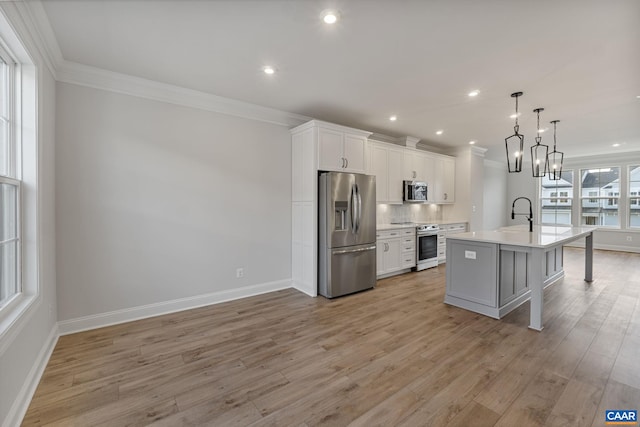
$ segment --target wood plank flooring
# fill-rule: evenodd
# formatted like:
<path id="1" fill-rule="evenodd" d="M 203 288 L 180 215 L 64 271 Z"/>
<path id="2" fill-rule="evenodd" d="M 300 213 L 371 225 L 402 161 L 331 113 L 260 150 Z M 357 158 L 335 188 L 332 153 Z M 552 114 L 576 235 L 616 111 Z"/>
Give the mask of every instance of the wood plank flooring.
<path id="1" fill-rule="evenodd" d="M 604 426 L 604 409 L 640 409 L 640 254 L 595 251 L 593 284 L 583 282 L 584 251 L 580 249 L 565 249 L 566 278 L 545 290 L 544 330 L 539 333 L 528 329 L 529 307 L 527 303 L 499 321 L 444 304 L 445 266 L 378 281 L 377 289 L 330 301 L 286 290 L 246 299 L 61 337 L 52 355 L 22 425 L 29 426 L 232 426 L 347 426 Z"/>

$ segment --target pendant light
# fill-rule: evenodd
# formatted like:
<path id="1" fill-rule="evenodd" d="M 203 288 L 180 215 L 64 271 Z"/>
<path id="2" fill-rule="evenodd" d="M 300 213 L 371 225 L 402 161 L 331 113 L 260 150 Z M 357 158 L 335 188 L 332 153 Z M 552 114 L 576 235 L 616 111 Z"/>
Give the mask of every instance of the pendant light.
<path id="1" fill-rule="evenodd" d="M 544 110 L 544 108 L 538 108 L 533 110 L 537 115 L 537 135 L 535 138 L 536 144 L 531 147 L 532 169 L 533 177 L 544 177 L 548 171 L 548 146 L 540 143 L 542 138 L 540 135 L 540 125 L 539 120 L 540 112 Z"/>
<path id="2" fill-rule="evenodd" d="M 552 123 L 554 127 L 554 142 L 553 151 L 549 153 L 547 157 L 548 161 L 549 172 L 549 180 L 559 180 L 561 179 L 563 163 L 563 157 L 564 153 L 556 150 L 556 125 L 560 120 L 554 120 L 549 123 Z"/>
<path id="3" fill-rule="evenodd" d="M 522 167 L 523 153 L 524 135 L 519 133 L 518 116 L 518 97 L 522 96 L 524 92 L 516 92 L 511 94 L 511 97 L 515 98 L 516 111 L 515 116 L 514 134 L 506 138 L 505 139 L 506 152 L 507 158 L 508 170 L 510 173 L 517 172 L 521 172 Z"/>

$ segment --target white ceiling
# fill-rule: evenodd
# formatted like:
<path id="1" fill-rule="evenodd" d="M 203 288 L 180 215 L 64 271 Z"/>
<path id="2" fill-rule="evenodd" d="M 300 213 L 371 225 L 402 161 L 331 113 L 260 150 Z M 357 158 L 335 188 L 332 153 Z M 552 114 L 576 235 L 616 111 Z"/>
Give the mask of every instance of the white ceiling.
<path id="1" fill-rule="evenodd" d="M 520 100 L 521 130 L 529 146 L 535 135 L 535 107 L 543 107 L 541 125 L 558 118 L 558 148 L 569 157 L 618 151 L 640 151 L 640 4 L 639 0 L 333 0 L 324 1 L 298 0 L 141 0 L 43 0 L 43 5 L 65 60 L 166 83 L 396 137 L 412 135 L 431 145 L 466 146 L 471 139 L 489 149 L 488 158 L 503 159 L 505 138 L 513 133 L 513 91 L 525 92 Z M 321 11 L 330 8 L 339 10 L 340 20 L 333 27 L 320 22 Z M 260 69 L 267 64 L 277 67 L 277 74 L 267 77 Z M 543 134 L 543 143 L 553 145 L 552 131 Z M 473 88 L 482 91 L 475 99 L 466 96 Z M 398 116 L 396 123 L 387 119 L 393 114 Z M 445 130 L 441 137 L 434 134 L 437 129 Z"/>

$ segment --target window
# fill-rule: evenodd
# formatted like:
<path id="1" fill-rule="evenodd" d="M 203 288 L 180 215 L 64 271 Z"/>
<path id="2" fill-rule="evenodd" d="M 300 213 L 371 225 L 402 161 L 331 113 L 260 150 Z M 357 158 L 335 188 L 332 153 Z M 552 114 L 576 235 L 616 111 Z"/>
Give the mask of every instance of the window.
<path id="1" fill-rule="evenodd" d="M 629 208 L 628 215 L 630 228 L 640 228 L 640 165 L 629 166 Z"/>
<path id="2" fill-rule="evenodd" d="M 16 149 L 14 139 L 13 118 L 15 110 L 14 82 L 15 62 L 5 49 L 0 47 L 0 309 L 20 293 L 20 229 L 20 181 L 16 179 L 16 161 L 15 157 Z"/>
<path id="3" fill-rule="evenodd" d="M 560 180 L 551 180 L 546 176 L 541 179 L 541 220 L 542 224 L 549 224 L 572 225 L 572 211 L 573 183 L 574 175 L 572 170 L 563 170 L 561 174 Z"/>
<path id="4" fill-rule="evenodd" d="M 609 167 L 611 168 L 587 169 L 580 169 L 581 183 L 581 224 L 586 225 L 620 227 L 619 211 L 618 210 L 620 191 L 620 167 Z"/>

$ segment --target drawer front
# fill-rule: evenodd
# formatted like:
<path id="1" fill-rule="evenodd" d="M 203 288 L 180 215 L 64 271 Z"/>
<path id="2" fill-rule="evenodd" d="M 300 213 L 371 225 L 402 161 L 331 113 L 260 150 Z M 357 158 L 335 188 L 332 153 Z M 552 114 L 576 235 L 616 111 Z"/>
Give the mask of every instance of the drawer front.
<path id="1" fill-rule="evenodd" d="M 447 232 L 450 233 L 459 233 L 466 232 L 466 224 L 451 224 L 447 226 Z"/>
<path id="2" fill-rule="evenodd" d="M 405 268 L 410 268 L 415 266 L 416 265 L 415 258 L 415 253 L 403 253 L 402 256 L 402 267 Z"/>
<path id="3" fill-rule="evenodd" d="M 385 230 L 381 231 L 377 231 L 376 235 L 377 239 L 382 239 L 397 238 L 401 236 L 403 230 Z"/>
<path id="4" fill-rule="evenodd" d="M 411 236 L 415 237 L 416 233 L 416 232 L 415 228 L 407 228 L 402 230 L 402 235 L 405 236 Z"/>
<path id="5" fill-rule="evenodd" d="M 413 237 L 403 237 L 402 242 L 403 240 L 403 244 L 414 244 L 415 246 L 415 237 L 411 236 Z"/>
<path id="6" fill-rule="evenodd" d="M 413 242 L 411 243 L 404 243 L 402 246 L 402 251 L 405 252 L 415 252 L 415 243 Z"/>

